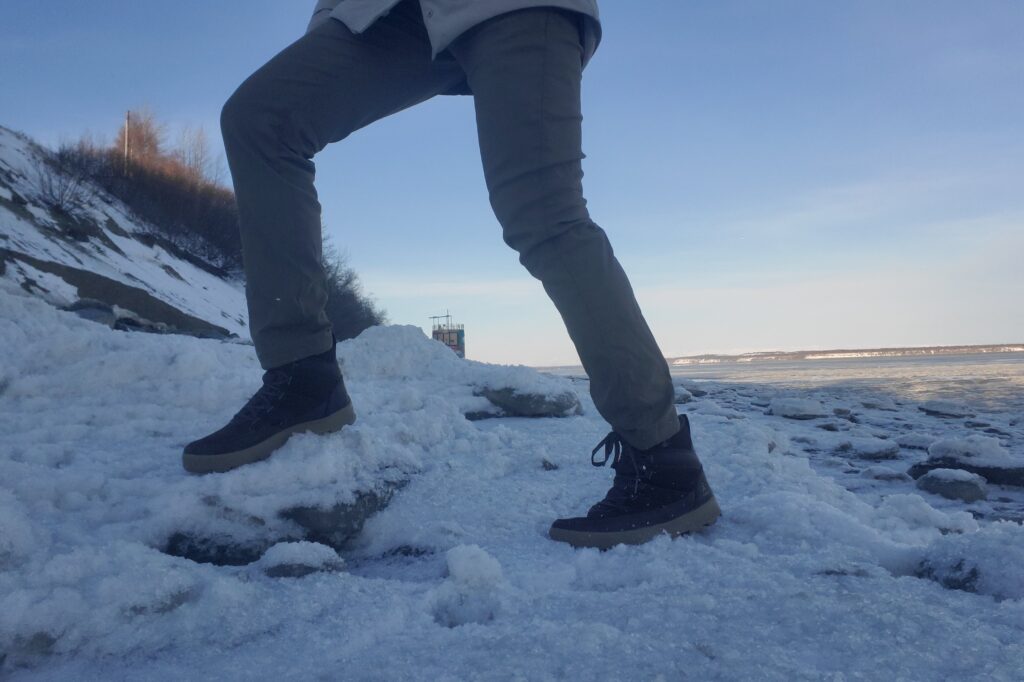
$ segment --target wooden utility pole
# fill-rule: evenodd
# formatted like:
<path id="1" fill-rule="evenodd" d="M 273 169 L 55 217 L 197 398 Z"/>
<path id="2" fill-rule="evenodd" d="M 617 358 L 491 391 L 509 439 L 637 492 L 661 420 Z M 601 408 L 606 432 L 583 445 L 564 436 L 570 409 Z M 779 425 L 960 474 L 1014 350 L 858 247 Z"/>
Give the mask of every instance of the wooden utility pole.
<path id="1" fill-rule="evenodd" d="M 130 146 L 129 142 L 130 132 L 130 109 L 126 113 L 125 121 L 124 148 L 123 152 L 124 154 L 124 173 L 126 177 L 128 173 L 130 151 Z"/>

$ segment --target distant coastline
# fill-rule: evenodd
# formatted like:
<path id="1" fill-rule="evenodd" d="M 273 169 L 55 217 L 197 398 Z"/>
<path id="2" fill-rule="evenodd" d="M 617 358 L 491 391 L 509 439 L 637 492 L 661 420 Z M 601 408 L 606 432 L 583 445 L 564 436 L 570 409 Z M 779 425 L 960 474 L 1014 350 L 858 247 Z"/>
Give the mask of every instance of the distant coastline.
<path id="1" fill-rule="evenodd" d="M 671 366 L 714 364 L 725 362 L 811 361 L 822 360 L 925 356 L 998 353 L 1024 353 L 1024 343 L 1011 344 L 969 345 L 947 346 L 850 349 L 755 352 L 731 355 L 725 354 L 708 354 L 665 358 Z"/>

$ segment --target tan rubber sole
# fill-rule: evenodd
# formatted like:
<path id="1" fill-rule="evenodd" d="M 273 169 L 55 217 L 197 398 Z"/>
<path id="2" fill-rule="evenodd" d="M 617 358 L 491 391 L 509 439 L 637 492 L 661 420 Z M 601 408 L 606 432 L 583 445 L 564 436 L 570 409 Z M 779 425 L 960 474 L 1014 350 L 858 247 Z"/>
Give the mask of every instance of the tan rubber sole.
<path id="1" fill-rule="evenodd" d="M 631 530 L 602 533 L 574 531 L 552 527 L 549 532 L 550 538 L 580 548 L 608 549 L 619 544 L 642 544 L 663 533 L 673 537 L 683 534 L 697 531 L 715 522 L 721 514 L 721 509 L 713 496 L 711 499 L 693 511 L 664 523 Z"/>
<path id="2" fill-rule="evenodd" d="M 347 425 L 354 423 L 356 416 L 351 401 L 347 406 L 327 417 L 299 424 L 287 430 L 280 432 L 257 444 L 242 450 L 216 455 L 199 455 L 183 454 L 183 466 L 186 471 L 197 474 L 216 473 L 225 472 L 238 467 L 266 459 L 295 433 L 308 432 L 323 434 L 335 432 Z"/>

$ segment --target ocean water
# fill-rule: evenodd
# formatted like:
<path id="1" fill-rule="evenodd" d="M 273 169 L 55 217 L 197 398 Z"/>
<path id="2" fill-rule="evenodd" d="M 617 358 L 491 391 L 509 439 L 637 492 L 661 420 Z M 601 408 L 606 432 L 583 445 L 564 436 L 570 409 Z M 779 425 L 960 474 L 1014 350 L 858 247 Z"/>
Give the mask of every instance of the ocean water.
<path id="1" fill-rule="evenodd" d="M 712 380 L 725 383 L 764 384 L 793 389 L 806 388 L 833 390 L 839 394 L 849 392 L 885 394 L 895 399 L 918 401 L 941 399 L 963 403 L 987 412 L 1024 414 L 1024 353 L 985 353 L 977 354 L 824 360 L 745 362 L 734 362 L 700 365 L 682 365 L 672 367 L 672 375 L 697 380 Z"/>
<path id="2" fill-rule="evenodd" d="M 778 388 L 828 390 L 838 394 L 883 394 L 902 401 L 950 400 L 993 413 L 1024 415 L 1024 353 L 982 353 L 974 354 L 821 360 L 743 362 L 679 365 L 671 367 L 673 376 L 731 384 L 773 386 Z M 553 373 L 576 376 L 585 374 L 581 366 L 547 369 Z"/>

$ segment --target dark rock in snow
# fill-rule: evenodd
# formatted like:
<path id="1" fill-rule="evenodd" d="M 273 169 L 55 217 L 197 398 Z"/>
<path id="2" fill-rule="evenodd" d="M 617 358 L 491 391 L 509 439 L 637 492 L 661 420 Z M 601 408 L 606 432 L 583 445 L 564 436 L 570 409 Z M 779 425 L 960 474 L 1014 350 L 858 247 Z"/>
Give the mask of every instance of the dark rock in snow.
<path id="1" fill-rule="evenodd" d="M 919 565 L 915 575 L 920 578 L 928 579 L 937 582 L 947 589 L 960 590 L 968 592 L 976 592 L 979 573 L 977 567 L 972 566 L 961 560 L 949 566 L 943 566 L 929 560 L 925 560 Z"/>
<path id="2" fill-rule="evenodd" d="M 484 388 L 476 391 L 504 412 L 504 414 L 472 413 L 473 417 L 466 415 L 469 419 L 493 416 L 542 417 L 562 417 L 582 414 L 582 408 L 575 392 L 567 391 L 551 395 L 518 392 L 512 388 Z"/>
<path id="3" fill-rule="evenodd" d="M 111 328 L 115 326 L 118 318 L 112 306 L 104 302 L 92 299 L 80 299 L 66 308 L 67 311 L 73 312 L 84 319 L 99 323 Z"/>
<path id="4" fill-rule="evenodd" d="M 405 481 L 391 483 L 386 483 L 378 490 L 359 493 L 354 501 L 349 503 L 339 503 L 327 509 L 308 507 L 294 507 L 278 513 L 281 517 L 293 521 L 305 530 L 305 539 L 339 550 L 358 534 L 369 517 L 386 507 L 396 491 L 405 485 Z"/>
<path id="5" fill-rule="evenodd" d="M 908 474 L 916 479 L 935 469 L 958 469 L 979 475 L 991 484 L 1024 487 L 1024 466 L 1015 466 L 1001 467 L 980 465 L 949 457 L 939 457 L 929 459 L 914 465 L 908 470 Z"/>
<path id="6" fill-rule="evenodd" d="M 984 478 L 975 474 L 957 469 L 934 469 L 919 477 L 916 484 L 919 489 L 951 499 L 955 499 L 970 502 L 986 499 L 987 495 Z"/>
<path id="7" fill-rule="evenodd" d="M 240 519 L 238 527 L 239 532 L 235 535 L 216 534 L 207 536 L 199 532 L 175 532 L 161 549 L 164 553 L 189 559 L 196 562 L 220 565 L 246 565 L 258 560 L 272 545 L 284 541 L 305 540 L 325 545 L 339 551 L 360 532 L 368 518 L 387 506 L 396 491 L 405 485 L 405 481 L 383 482 L 376 490 L 358 493 L 354 501 L 338 503 L 328 508 L 305 507 L 299 506 L 283 510 L 277 515 L 296 524 L 302 532 L 299 536 L 268 537 L 249 530 L 267 525 L 264 520 L 255 517 Z M 207 501 L 211 506 L 211 514 L 232 515 L 231 510 L 215 510 L 216 502 Z"/>
<path id="8" fill-rule="evenodd" d="M 267 547 L 267 543 L 261 543 L 253 545 L 247 545 L 234 542 L 229 538 L 214 538 L 198 537 L 187 533 L 177 532 L 172 535 L 161 550 L 165 554 L 185 558 L 198 563 L 208 563 L 216 565 L 236 566 L 249 564 L 259 559 Z"/>

